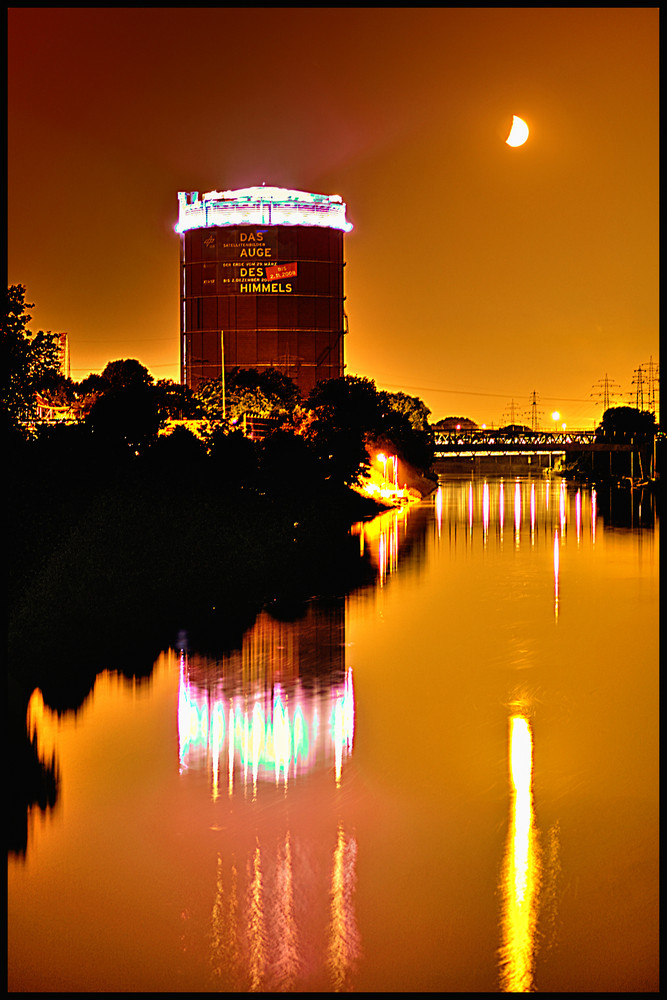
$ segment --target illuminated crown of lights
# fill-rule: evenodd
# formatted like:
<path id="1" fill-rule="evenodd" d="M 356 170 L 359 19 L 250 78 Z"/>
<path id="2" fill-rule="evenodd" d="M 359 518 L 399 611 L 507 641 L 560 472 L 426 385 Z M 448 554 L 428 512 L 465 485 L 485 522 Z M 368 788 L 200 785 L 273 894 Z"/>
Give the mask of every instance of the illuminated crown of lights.
<path id="1" fill-rule="evenodd" d="M 218 226 L 259 225 L 266 226 L 299 225 L 331 228 L 349 232 L 353 226 L 345 220 L 346 206 L 339 195 L 325 195 L 262 185 L 231 191 L 211 191 L 200 196 L 198 192 L 179 192 L 179 218 L 175 229 L 179 234 L 191 229 Z"/>

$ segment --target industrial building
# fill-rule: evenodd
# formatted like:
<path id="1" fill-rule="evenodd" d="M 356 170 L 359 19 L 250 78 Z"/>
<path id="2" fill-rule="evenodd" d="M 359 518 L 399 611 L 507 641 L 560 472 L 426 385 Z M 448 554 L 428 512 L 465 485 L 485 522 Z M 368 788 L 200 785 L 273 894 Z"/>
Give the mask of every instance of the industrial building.
<path id="1" fill-rule="evenodd" d="M 304 398 L 321 379 L 343 376 L 345 323 L 343 284 L 343 237 L 352 228 L 346 219 L 346 207 L 339 195 L 325 195 L 263 186 L 223 192 L 180 192 L 177 230 L 181 243 L 180 331 L 181 335 L 181 382 L 194 389 L 234 367 L 262 369 L 272 366 L 294 380 Z"/>

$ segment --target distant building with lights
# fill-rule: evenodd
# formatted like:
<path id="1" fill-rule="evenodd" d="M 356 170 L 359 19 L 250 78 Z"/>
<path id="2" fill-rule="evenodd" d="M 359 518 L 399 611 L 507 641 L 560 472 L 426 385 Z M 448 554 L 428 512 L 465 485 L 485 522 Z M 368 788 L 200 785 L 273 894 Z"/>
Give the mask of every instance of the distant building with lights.
<path id="1" fill-rule="evenodd" d="M 319 380 L 344 375 L 344 338 L 346 323 L 343 288 L 343 237 L 352 227 L 346 220 L 346 207 L 340 197 L 262 186 L 222 192 L 180 192 L 177 230 L 181 239 L 180 332 L 181 382 L 195 389 L 203 382 L 221 377 L 222 369 L 275 367 L 293 380 L 305 397 Z"/>

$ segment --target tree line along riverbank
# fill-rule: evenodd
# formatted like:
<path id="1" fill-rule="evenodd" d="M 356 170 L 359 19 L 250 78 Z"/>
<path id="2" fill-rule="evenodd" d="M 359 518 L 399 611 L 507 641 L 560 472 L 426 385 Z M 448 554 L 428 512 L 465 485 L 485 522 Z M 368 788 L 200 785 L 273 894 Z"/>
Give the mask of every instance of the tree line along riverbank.
<path id="1" fill-rule="evenodd" d="M 26 727 L 26 711 L 31 692 L 40 687 L 48 706 L 59 711 L 79 708 L 91 691 L 98 673 L 110 668 L 128 676 L 148 676 L 160 651 L 174 645 L 180 631 L 186 631 L 201 652 L 219 652 L 235 648 L 263 605 L 280 614 L 296 614 L 310 595 L 340 595 L 373 579 L 373 572 L 348 531 L 353 522 L 374 516 L 383 507 L 340 482 L 304 478 L 299 455 L 274 457 L 243 439 L 226 436 L 210 454 L 186 433 L 163 439 L 141 457 L 121 448 L 101 447 L 81 427 L 55 428 L 32 442 L 12 435 L 5 452 L 13 476 L 7 515 L 9 729 L 14 761 L 10 773 L 10 846 L 24 850 L 28 807 L 32 801 L 45 808 L 55 800 L 57 780 L 53 762 L 42 761 Z"/>

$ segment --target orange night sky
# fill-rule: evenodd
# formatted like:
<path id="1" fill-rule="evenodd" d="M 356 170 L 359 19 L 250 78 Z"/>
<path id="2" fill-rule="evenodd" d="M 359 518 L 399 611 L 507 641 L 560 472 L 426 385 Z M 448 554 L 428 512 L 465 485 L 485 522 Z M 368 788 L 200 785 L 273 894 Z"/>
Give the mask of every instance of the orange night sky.
<path id="1" fill-rule="evenodd" d="M 634 398 L 638 370 L 658 361 L 658 8 L 9 8 L 8 281 L 26 285 L 28 301 L 36 303 L 31 327 L 69 332 L 73 379 L 78 380 L 117 358 L 137 358 L 158 378 L 179 379 L 179 240 L 174 232 L 178 191 L 228 190 L 262 183 L 343 196 L 354 229 L 346 238 L 347 373 L 373 378 L 379 388 L 421 396 L 435 419 L 456 414 L 484 423 L 528 420 L 533 391 L 544 427 L 556 408 L 571 427 L 589 427 L 602 416 L 601 385 L 607 375 L 623 404 Z M 504 144 L 514 113 L 527 121 L 531 136 L 521 148 Z"/>

